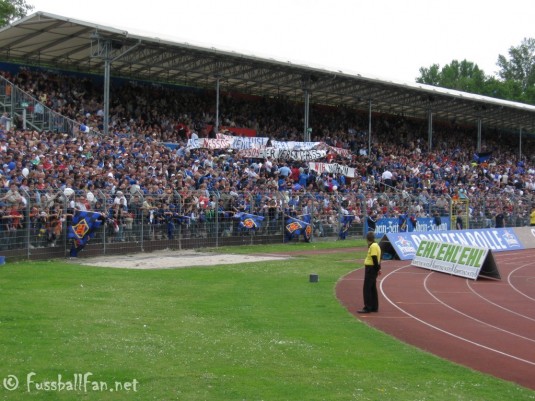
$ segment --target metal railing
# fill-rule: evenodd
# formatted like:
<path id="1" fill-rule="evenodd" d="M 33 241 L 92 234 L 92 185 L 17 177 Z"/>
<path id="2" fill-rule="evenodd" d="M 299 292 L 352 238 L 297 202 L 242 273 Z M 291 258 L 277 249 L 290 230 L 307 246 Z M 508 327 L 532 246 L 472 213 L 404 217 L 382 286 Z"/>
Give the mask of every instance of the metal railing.
<path id="1" fill-rule="evenodd" d="M 414 208 L 422 205 L 413 194 L 404 200 L 397 192 L 370 193 L 358 192 L 353 193 L 268 191 L 217 193 L 192 189 L 181 192 L 169 190 L 162 194 L 147 194 L 133 186 L 133 191 L 122 194 L 99 190 L 94 192 L 70 190 L 0 190 L 0 253 L 14 259 L 40 259 L 67 256 L 72 241 L 67 236 L 75 210 L 87 210 L 102 213 L 105 223 L 97 229 L 82 255 L 119 254 L 167 249 L 188 249 L 247 244 L 281 243 L 286 241 L 285 226 L 289 215 L 298 219 L 310 214 L 313 240 L 339 238 L 344 213 L 356 216 L 347 234 L 348 238 L 363 238 L 366 218 L 375 207 L 382 207 L 382 216 L 394 217 L 399 213 L 424 217 L 440 210 L 440 215 L 448 216 L 451 204 L 446 208 L 437 208 L 437 198 L 431 195 L 427 203 L 416 212 Z M 492 228 L 496 204 L 505 209 L 507 227 L 528 225 L 531 199 L 514 194 L 501 193 L 494 196 L 489 195 L 469 204 L 469 228 Z M 258 229 L 249 230 L 242 227 L 238 218 L 240 211 L 263 218 Z M 379 206 L 373 205 L 369 198 L 379 199 Z"/>
<path id="2" fill-rule="evenodd" d="M 49 131 L 54 132 L 67 133 L 72 136 L 80 130 L 81 123 L 64 116 L 51 109 L 37 99 L 30 93 L 24 91 L 5 78 L 0 75 L 0 107 L 3 113 L 7 113 L 8 121 L 7 129 L 14 128 L 27 129 L 31 129 L 39 131 Z M 89 127 L 86 132 L 95 133 Z"/>

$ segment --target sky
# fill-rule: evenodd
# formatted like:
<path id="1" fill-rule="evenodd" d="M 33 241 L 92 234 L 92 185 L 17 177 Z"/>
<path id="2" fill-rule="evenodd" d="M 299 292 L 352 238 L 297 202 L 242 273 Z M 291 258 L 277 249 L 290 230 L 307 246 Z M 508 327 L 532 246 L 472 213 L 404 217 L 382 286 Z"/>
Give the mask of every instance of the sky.
<path id="1" fill-rule="evenodd" d="M 488 75 L 496 75 L 498 68 L 496 64 L 499 55 L 509 56 L 509 49 L 521 45 L 523 38 L 535 38 L 535 0 L 509 0 L 505 3 L 486 0 L 294 0 L 152 0 L 148 1 L 94 0 L 83 2 L 72 0 L 26 0 L 27 4 L 35 6 L 33 12 L 40 11 L 126 30 L 135 34 L 234 52 L 319 68 L 405 83 L 413 83 L 420 74 L 420 68 L 437 64 L 442 67 L 454 60 L 467 60 L 476 64 Z"/>

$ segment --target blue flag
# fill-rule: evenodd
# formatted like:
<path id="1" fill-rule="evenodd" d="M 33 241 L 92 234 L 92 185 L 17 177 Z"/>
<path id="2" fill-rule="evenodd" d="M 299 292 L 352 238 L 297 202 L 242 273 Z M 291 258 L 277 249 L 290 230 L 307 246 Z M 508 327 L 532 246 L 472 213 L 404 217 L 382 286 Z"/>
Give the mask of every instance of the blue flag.
<path id="1" fill-rule="evenodd" d="M 312 237 L 312 233 L 311 216 L 308 214 L 302 216 L 301 215 L 302 219 L 298 219 L 293 217 L 287 216 L 285 224 L 285 243 L 295 237 L 297 237 L 302 234 L 304 236 L 305 242 L 310 242 Z"/>
<path id="2" fill-rule="evenodd" d="M 407 232 L 408 230 L 408 215 L 406 214 L 400 214 L 398 217 L 398 222 L 399 232 Z"/>
<path id="3" fill-rule="evenodd" d="M 68 229 L 68 238 L 75 240 L 78 245 L 84 246 L 94 234 L 95 230 L 101 226 L 103 221 L 101 214 L 97 212 L 81 211 L 76 211 L 72 220 L 72 225 Z"/>
<path id="4" fill-rule="evenodd" d="M 492 152 L 476 152 L 474 155 L 474 160 L 478 163 L 482 163 L 488 161 L 491 157 L 492 156 Z"/>
<path id="5" fill-rule="evenodd" d="M 256 215 L 242 212 L 237 212 L 239 213 L 234 214 L 234 218 L 239 219 L 240 221 L 239 225 L 241 229 L 246 230 L 255 230 L 261 228 L 262 221 L 265 220 L 263 216 Z"/>
<path id="6" fill-rule="evenodd" d="M 340 240 L 345 240 L 346 238 L 352 223 L 354 221 L 355 217 L 354 215 L 343 215 L 342 219 L 341 220 L 341 225 L 339 235 Z"/>

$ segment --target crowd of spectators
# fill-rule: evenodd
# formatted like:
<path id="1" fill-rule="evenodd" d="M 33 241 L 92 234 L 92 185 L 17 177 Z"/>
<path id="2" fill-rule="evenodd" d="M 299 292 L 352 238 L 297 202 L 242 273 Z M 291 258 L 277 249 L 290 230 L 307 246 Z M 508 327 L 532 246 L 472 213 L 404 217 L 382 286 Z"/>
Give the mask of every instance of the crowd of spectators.
<path id="1" fill-rule="evenodd" d="M 24 246 L 24 241 L 19 234 L 28 220 L 36 238 L 41 235 L 42 243 L 53 245 L 76 209 L 101 211 L 108 217 L 110 238 L 127 241 L 139 238 L 139 225 L 147 224 L 146 234 L 152 239 L 175 237 L 170 227 L 183 225 L 191 235 L 229 235 L 237 232 L 232 216 L 240 211 L 265 216 L 264 230 L 274 233 L 280 230 L 285 215 L 300 216 L 313 212 L 318 235 L 337 229 L 340 214 L 356 215 L 356 222 L 363 222 L 367 216 L 395 216 L 401 213 L 422 216 L 457 214 L 456 205 L 468 200 L 470 218 L 489 220 L 499 211 L 512 218 L 526 217 L 531 205 L 535 184 L 535 167 L 529 155 L 533 155 L 533 143 L 523 143 L 524 156 L 520 158 L 510 133 L 488 130 L 484 133 L 483 148 L 476 152 L 476 127 L 437 122 L 433 134 L 433 149 L 428 151 L 427 122 L 399 116 L 377 116 L 372 120 L 372 153 L 368 154 L 367 114 L 343 108 L 312 106 L 310 121 L 313 128 L 312 140 L 352 151 L 349 159 L 332 152 L 317 162 L 337 163 L 356 169 L 355 177 L 316 172 L 300 161 L 244 158 L 235 150 L 188 149 L 187 142 L 192 135 L 215 138 L 215 93 L 207 90 L 187 89 L 119 81 L 112 88 L 110 112 L 110 134 L 105 136 L 79 130 L 75 133 L 23 129 L 14 121 L 10 128 L 0 118 L 0 246 Z M 103 127 L 102 87 L 98 80 L 43 70 L 21 69 L 17 74 L 1 73 L 4 77 L 49 108 L 99 132 Z M 224 92 L 220 104 L 220 120 L 232 136 L 232 127 L 251 128 L 260 136 L 281 141 L 302 141 L 302 105 L 283 98 L 257 98 Z M 216 233 L 210 223 L 220 221 Z M 479 160 L 474 159 L 474 154 L 485 155 Z"/>

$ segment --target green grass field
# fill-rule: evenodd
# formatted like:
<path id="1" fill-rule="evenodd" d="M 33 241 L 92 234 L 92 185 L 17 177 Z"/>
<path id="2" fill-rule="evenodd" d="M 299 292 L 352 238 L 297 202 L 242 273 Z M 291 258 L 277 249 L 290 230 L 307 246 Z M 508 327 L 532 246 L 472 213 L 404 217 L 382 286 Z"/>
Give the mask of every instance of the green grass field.
<path id="1" fill-rule="evenodd" d="M 306 249 L 339 246 L 339 253 L 296 257 L 285 262 L 256 263 L 171 270 L 132 270 L 86 267 L 60 261 L 9 263 L 0 268 L 0 400 L 212 400 L 216 401 L 237 400 L 328 400 L 471 400 L 534 400 L 535 392 L 453 364 L 399 342 L 365 325 L 348 313 L 337 301 L 333 288 L 339 278 L 358 267 L 363 256 L 342 248 L 364 244 L 353 240 L 334 243 L 252 247 L 225 250 L 239 253 Z M 319 283 L 309 283 L 309 273 L 319 273 Z"/>

